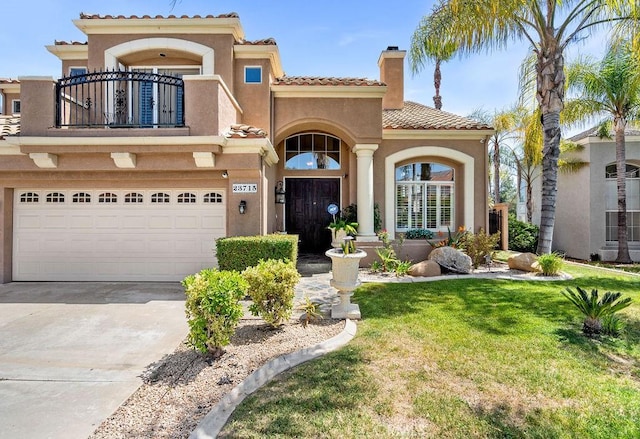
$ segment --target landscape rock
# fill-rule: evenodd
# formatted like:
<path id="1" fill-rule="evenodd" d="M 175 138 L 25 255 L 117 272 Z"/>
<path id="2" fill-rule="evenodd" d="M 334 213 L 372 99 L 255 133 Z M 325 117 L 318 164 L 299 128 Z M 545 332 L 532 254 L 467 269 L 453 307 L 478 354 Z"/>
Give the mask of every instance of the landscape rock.
<path id="1" fill-rule="evenodd" d="M 443 268 L 456 273 L 467 274 L 471 273 L 472 263 L 471 258 L 462 252 L 452 247 L 445 246 L 433 249 L 429 255 L 428 259 L 437 263 Z"/>
<path id="2" fill-rule="evenodd" d="M 408 273 L 410 276 L 421 277 L 430 277 L 439 276 L 442 274 L 440 266 L 437 262 L 430 260 L 424 260 L 413 265 L 409 268 Z"/>
<path id="3" fill-rule="evenodd" d="M 514 269 L 522 271 L 531 272 L 541 271 L 539 265 L 537 262 L 537 255 L 530 253 L 518 253 L 513 255 L 509 256 L 508 261 L 508 265 L 510 269 Z"/>

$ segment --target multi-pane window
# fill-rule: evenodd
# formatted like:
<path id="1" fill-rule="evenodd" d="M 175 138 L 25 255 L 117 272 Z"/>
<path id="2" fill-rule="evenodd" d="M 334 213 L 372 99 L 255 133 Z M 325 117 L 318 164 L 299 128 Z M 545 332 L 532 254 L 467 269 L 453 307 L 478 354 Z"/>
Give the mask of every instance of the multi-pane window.
<path id="1" fill-rule="evenodd" d="M 65 199 L 65 198 L 64 194 L 57 192 L 51 192 L 53 193 L 48 193 L 46 197 L 46 202 L 49 203 L 64 203 Z"/>
<path id="2" fill-rule="evenodd" d="M 218 193 L 212 192 L 213 193 L 208 193 L 204 195 L 203 202 L 206 203 L 222 203 L 223 200 L 222 195 Z"/>
<path id="3" fill-rule="evenodd" d="M 25 192 L 27 193 L 22 193 L 20 197 L 20 202 L 23 203 L 38 203 L 39 201 L 39 196 L 37 193 L 31 192 Z"/>
<path id="4" fill-rule="evenodd" d="M 75 193 L 72 197 L 72 202 L 75 203 L 90 203 L 91 201 L 91 195 L 87 193 L 83 192 L 78 192 L 80 193 Z"/>
<path id="5" fill-rule="evenodd" d="M 195 203 L 197 202 L 196 195 L 192 193 L 182 193 L 178 195 L 177 199 L 177 203 L 182 204 L 191 203 Z"/>
<path id="6" fill-rule="evenodd" d="M 285 168 L 293 170 L 316 170 L 320 169 L 339 170 L 341 165 L 340 160 L 340 152 L 341 142 L 339 138 L 330 135 L 319 133 L 307 133 L 291 136 L 285 140 L 285 151 L 286 159 Z"/>
<path id="7" fill-rule="evenodd" d="M 454 192 L 454 170 L 447 166 L 435 163 L 412 163 L 396 167 L 396 228 L 400 231 L 405 231 L 410 229 L 423 228 L 438 231 L 445 231 L 453 226 Z"/>
<path id="8" fill-rule="evenodd" d="M 640 167 L 631 164 L 627 164 L 625 181 L 626 191 L 626 214 L 628 242 L 640 242 Z M 606 166 L 605 172 L 606 176 L 605 187 L 605 227 L 606 241 L 617 242 L 618 238 L 618 218 L 617 195 L 617 172 L 615 163 Z"/>
<path id="9" fill-rule="evenodd" d="M 106 193 L 101 193 L 98 198 L 98 203 L 105 203 L 103 204 L 110 203 L 117 203 L 117 195 L 113 193 L 108 192 Z"/>
<path id="10" fill-rule="evenodd" d="M 127 203 L 143 203 L 143 195 L 139 193 L 132 192 L 125 195 L 124 202 Z"/>
<path id="11" fill-rule="evenodd" d="M 163 193 L 153 193 L 151 197 L 151 203 L 157 203 L 155 204 L 164 203 L 168 203 L 170 202 L 170 198 L 169 194 Z"/>

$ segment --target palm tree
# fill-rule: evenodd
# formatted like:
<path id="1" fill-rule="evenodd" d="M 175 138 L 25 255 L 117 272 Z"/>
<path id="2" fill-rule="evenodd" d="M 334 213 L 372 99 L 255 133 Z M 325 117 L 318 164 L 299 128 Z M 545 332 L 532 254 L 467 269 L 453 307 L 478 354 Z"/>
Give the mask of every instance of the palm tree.
<path id="1" fill-rule="evenodd" d="M 616 263 L 631 263 L 628 245 L 626 194 L 626 173 L 625 130 L 629 121 L 640 121 L 640 61 L 632 52 L 629 44 L 611 46 L 600 63 L 584 58 L 568 66 L 567 79 L 569 90 L 577 91 L 577 97 L 567 101 L 567 117 L 574 121 L 589 121 L 598 120 L 602 134 L 608 138 L 612 126 L 615 133 L 616 156 L 618 225 L 617 229 L 618 251 Z"/>
<path id="2" fill-rule="evenodd" d="M 457 50 L 457 44 L 442 40 L 438 42 L 443 44 L 435 44 L 427 45 L 422 43 L 426 36 L 421 34 L 421 30 L 427 28 L 432 29 L 439 28 L 448 24 L 449 17 L 441 15 L 433 15 L 424 18 L 424 20 L 430 22 L 428 26 L 418 28 L 412 37 L 412 42 L 409 56 L 412 70 L 414 74 L 423 68 L 427 59 L 433 60 L 435 64 L 434 71 L 434 82 L 435 94 L 433 98 L 435 108 L 439 110 L 442 108 L 442 97 L 440 96 L 441 74 L 441 63 L 448 60 L 454 55 Z"/>
<path id="3" fill-rule="evenodd" d="M 517 113 L 515 109 L 496 111 L 492 114 L 486 110 L 477 109 L 468 117 L 493 127 L 495 131 L 493 135 L 488 139 L 488 145 L 493 166 L 493 187 L 494 201 L 496 204 L 501 202 L 500 193 L 500 171 L 501 161 L 502 147 L 505 143 L 515 138 L 514 129 L 516 127 Z"/>
<path id="4" fill-rule="evenodd" d="M 429 15 L 423 18 L 414 34 L 419 35 L 419 40 L 413 39 L 411 53 L 418 55 L 414 63 L 429 58 L 434 59 L 440 47 L 455 47 L 460 54 L 469 54 L 489 49 L 504 49 L 512 40 L 526 40 L 530 45 L 537 58 L 536 67 L 537 101 L 540 107 L 544 138 L 542 169 L 543 173 L 540 235 L 537 253 L 550 253 L 555 217 L 559 147 L 561 137 L 560 114 L 564 106 L 565 77 L 564 72 L 564 51 L 567 45 L 583 37 L 596 28 L 614 24 L 618 30 L 634 40 L 636 49 L 640 52 L 640 9 L 634 0 L 439 0 Z M 413 46 L 418 43 L 420 48 L 414 50 Z"/>

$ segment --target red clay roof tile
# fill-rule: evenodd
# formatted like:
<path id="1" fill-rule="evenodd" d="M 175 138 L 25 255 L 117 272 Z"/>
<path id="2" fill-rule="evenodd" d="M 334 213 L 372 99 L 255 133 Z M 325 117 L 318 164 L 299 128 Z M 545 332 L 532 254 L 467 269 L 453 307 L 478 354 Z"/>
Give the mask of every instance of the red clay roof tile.
<path id="1" fill-rule="evenodd" d="M 329 77 L 317 77 L 295 76 L 283 76 L 285 77 L 276 78 L 273 85 L 297 85 L 320 86 L 384 86 L 385 84 L 379 81 L 366 78 L 351 78 Z"/>
<path id="2" fill-rule="evenodd" d="M 238 14 L 234 12 L 224 14 L 216 15 L 208 15 L 204 16 L 198 15 L 191 16 L 185 15 L 178 17 L 174 15 L 165 16 L 159 15 L 152 17 L 149 15 L 144 15 L 139 17 L 136 15 L 125 16 L 123 15 L 111 15 L 89 14 L 80 12 L 80 19 L 169 19 L 178 18 L 185 19 L 218 18 L 239 18 Z"/>
<path id="3" fill-rule="evenodd" d="M 267 138 L 267 133 L 263 130 L 259 128 L 248 125 L 238 124 L 232 124 L 229 129 L 224 135 L 228 138 Z"/>
<path id="4" fill-rule="evenodd" d="M 383 129 L 410 129 L 414 130 L 439 129 L 446 130 L 450 129 L 469 130 L 491 129 L 490 126 L 476 121 L 472 119 L 460 116 L 410 101 L 405 101 L 403 109 L 391 109 L 383 110 Z"/>
<path id="5" fill-rule="evenodd" d="M 7 136 L 14 136 L 20 134 L 20 115 L 0 115 L 0 140 Z"/>

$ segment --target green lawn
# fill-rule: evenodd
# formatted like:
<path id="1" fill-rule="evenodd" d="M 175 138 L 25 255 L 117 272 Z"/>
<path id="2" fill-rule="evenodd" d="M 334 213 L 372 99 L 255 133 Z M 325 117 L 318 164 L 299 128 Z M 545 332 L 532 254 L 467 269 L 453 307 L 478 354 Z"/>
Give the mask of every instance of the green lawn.
<path id="1" fill-rule="evenodd" d="M 358 323 L 358 334 L 347 347 L 290 371 L 246 400 L 236 411 L 220 437 L 257 438 L 396 438 L 400 437 L 475 438 L 531 437 L 536 438 L 640 438 L 640 277 L 569 265 L 565 270 L 575 277 L 573 281 L 553 282 L 464 279 L 412 284 L 366 285 L 357 290 L 353 301 L 360 304 L 363 320 Z M 559 292 L 566 287 L 578 285 L 586 289 L 597 288 L 601 291 L 620 291 L 634 299 L 634 304 L 621 313 L 627 325 L 624 334 L 617 339 L 590 340 L 581 335 L 581 320 L 578 313 Z"/>

